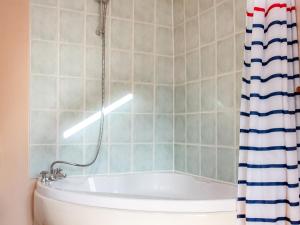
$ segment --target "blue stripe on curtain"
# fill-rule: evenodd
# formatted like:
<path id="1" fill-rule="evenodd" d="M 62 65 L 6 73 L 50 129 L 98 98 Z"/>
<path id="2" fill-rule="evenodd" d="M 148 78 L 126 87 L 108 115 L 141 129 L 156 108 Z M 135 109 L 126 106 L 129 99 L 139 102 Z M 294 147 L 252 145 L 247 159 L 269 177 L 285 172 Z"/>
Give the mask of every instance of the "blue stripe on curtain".
<path id="1" fill-rule="evenodd" d="M 284 221 L 288 222 L 293 225 L 298 225 L 300 224 L 300 220 L 298 221 L 294 221 L 287 217 L 283 217 L 269 218 L 249 218 L 247 217 L 243 214 L 239 214 L 238 217 L 240 219 L 246 219 L 247 222 L 251 222 L 255 223 L 259 222 L 268 223 L 274 223 L 282 221 Z"/>
<path id="2" fill-rule="evenodd" d="M 283 199 L 269 200 L 249 200 L 245 198 L 238 198 L 237 201 L 241 202 L 245 202 L 247 204 L 267 204 L 271 205 L 278 204 L 287 204 L 292 207 L 300 206 L 299 205 L 299 201 L 295 202 L 291 202 L 287 199 Z"/>
<path id="3" fill-rule="evenodd" d="M 298 44 L 298 40 L 287 41 L 287 38 L 273 38 L 275 39 L 271 39 L 268 43 L 264 44 L 264 42 L 260 41 L 252 41 L 251 45 L 253 46 L 254 45 L 262 46 L 265 50 L 266 49 L 272 44 L 277 43 L 287 43 L 287 45 L 291 45 Z M 250 50 L 253 48 L 250 46 L 246 46 L 246 45 L 244 46 L 245 50 Z"/>
<path id="4" fill-rule="evenodd" d="M 243 163 L 239 163 L 239 167 L 242 167 L 256 169 L 256 168 L 259 169 L 266 169 L 273 168 L 271 169 L 278 168 L 295 169 L 298 169 L 298 164 L 296 165 L 279 164 L 259 164 L 261 165 L 253 164 Z"/>
<path id="5" fill-rule="evenodd" d="M 269 29 L 275 25 L 281 25 L 279 26 L 286 25 L 288 29 L 294 28 L 298 25 L 296 23 L 292 23 L 287 25 L 287 21 L 285 20 L 281 21 L 279 20 L 275 20 L 277 21 L 273 21 L 265 28 L 264 24 L 253 24 L 253 28 L 255 29 L 256 28 L 264 29 L 264 33 L 267 33 Z M 246 33 L 251 34 L 252 34 L 252 29 L 246 29 Z"/>
<path id="6" fill-rule="evenodd" d="M 246 180 L 238 180 L 238 184 L 240 185 L 253 186 L 258 186 L 262 187 L 271 186 L 287 186 L 289 188 L 299 188 L 299 184 L 298 182 L 296 183 L 280 182 L 249 182 Z"/>
<path id="7" fill-rule="evenodd" d="M 300 113 L 300 109 L 297 109 L 292 111 L 286 110 L 273 110 L 266 112 L 251 111 L 249 112 L 240 112 L 241 117 L 242 116 L 249 117 L 252 115 L 253 116 L 266 117 L 272 115 L 280 114 L 293 115 L 299 113 Z"/>
<path id="8" fill-rule="evenodd" d="M 300 146 L 300 144 L 297 144 L 297 146 L 288 147 L 286 146 L 274 146 L 262 147 L 246 146 L 240 146 L 240 150 L 243 151 L 279 151 L 277 150 L 284 151 L 296 151 Z"/>
<path id="9" fill-rule="evenodd" d="M 257 129 L 240 129 L 240 133 L 248 133 L 265 134 L 279 132 L 290 133 L 294 133 L 298 130 L 300 130 L 300 127 L 295 127 L 297 128 L 272 128 L 263 130 Z"/>
<path id="10" fill-rule="evenodd" d="M 269 76 L 266 78 L 262 78 L 259 76 L 255 76 L 255 75 L 250 77 L 250 80 L 246 79 L 247 78 L 242 78 L 242 81 L 248 84 L 252 83 L 250 82 L 256 80 L 257 80 L 263 83 L 267 82 L 273 79 L 280 78 L 292 79 L 299 78 L 300 76 L 299 74 L 292 75 L 284 74 L 278 73 L 280 74 L 273 74 Z"/>
<path id="11" fill-rule="evenodd" d="M 242 93 L 241 98 L 246 100 L 250 100 L 250 98 L 257 98 L 262 100 L 277 96 L 282 96 L 291 97 L 300 96 L 300 93 L 294 93 L 296 92 L 288 93 L 289 92 L 275 91 L 277 92 L 273 92 L 266 95 L 261 95 L 258 93 L 251 93 L 250 96 L 248 96 L 243 94 Z"/>
<path id="12" fill-rule="evenodd" d="M 256 58 L 252 58 L 250 63 L 244 62 L 244 66 L 249 67 L 251 67 L 251 63 L 256 63 L 260 63 L 264 66 L 266 66 L 270 63 L 274 61 L 280 60 L 278 61 L 283 61 L 287 60 L 287 61 L 292 63 L 296 61 L 299 61 L 299 58 L 298 57 L 290 58 L 286 57 L 288 56 L 274 56 L 269 59 L 265 61 L 262 60 L 264 59 Z"/>
<path id="13" fill-rule="evenodd" d="M 299 185 L 300 177 L 300 94 L 294 92 L 300 84 L 298 41 L 295 8 L 295 0 L 247 0 L 247 12 L 246 31 L 244 47 L 244 68 L 242 82 L 241 106 L 240 115 L 240 157 L 239 161 L 237 211 L 238 225 L 265 224 L 276 224 L 281 225 L 296 224 L 300 225 L 300 190 Z"/>

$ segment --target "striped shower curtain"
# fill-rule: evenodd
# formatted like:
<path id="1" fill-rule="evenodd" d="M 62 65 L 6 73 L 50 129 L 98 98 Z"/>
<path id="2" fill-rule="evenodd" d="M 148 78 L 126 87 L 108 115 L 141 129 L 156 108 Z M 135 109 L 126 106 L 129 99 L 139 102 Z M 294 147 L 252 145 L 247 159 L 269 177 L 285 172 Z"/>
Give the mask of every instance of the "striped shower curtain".
<path id="1" fill-rule="evenodd" d="M 300 224 L 299 187 L 299 177 L 300 171 L 298 166 L 300 159 L 300 95 L 295 92 L 296 88 L 300 85 L 295 0 L 247 0 L 247 22 L 245 43 L 244 70 L 242 85 L 240 128 L 240 141 L 238 187 L 237 215 L 239 225 L 252 224 Z"/>

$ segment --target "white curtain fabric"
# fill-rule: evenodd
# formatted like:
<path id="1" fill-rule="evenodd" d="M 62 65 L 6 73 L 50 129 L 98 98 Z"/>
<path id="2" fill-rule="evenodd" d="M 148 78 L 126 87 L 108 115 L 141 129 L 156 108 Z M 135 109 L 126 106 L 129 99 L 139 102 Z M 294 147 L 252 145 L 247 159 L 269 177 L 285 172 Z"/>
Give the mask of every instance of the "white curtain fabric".
<path id="1" fill-rule="evenodd" d="M 252 224 L 262 225 L 275 224 L 300 224 L 299 187 L 300 135 L 300 95 L 295 93 L 296 87 L 300 86 L 295 0 L 247 0 L 247 22 L 245 43 L 244 70 L 242 85 L 240 128 L 240 140 L 238 186 L 237 217 L 239 225 Z"/>

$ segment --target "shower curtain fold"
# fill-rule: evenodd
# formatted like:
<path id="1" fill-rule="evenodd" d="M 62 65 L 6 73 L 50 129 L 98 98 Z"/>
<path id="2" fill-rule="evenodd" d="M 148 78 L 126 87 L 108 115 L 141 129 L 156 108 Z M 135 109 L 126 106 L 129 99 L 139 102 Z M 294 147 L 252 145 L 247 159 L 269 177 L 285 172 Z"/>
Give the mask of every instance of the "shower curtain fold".
<path id="1" fill-rule="evenodd" d="M 247 16 L 244 56 L 244 71 L 242 81 L 241 110 L 240 117 L 240 140 L 238 184 L 237 216 L 239 225 L 252 224 L 300 224 L 299 188 L 300 138 L 300 95 L 294 91 L 300 84 L 295 0 L 247 0 Z"/>

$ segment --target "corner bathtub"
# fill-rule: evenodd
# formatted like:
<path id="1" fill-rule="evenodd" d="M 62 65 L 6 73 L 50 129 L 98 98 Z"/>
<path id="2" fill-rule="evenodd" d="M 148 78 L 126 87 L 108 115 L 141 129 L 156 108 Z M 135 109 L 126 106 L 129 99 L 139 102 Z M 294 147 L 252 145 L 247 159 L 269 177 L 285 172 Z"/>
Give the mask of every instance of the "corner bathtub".
<path id="1" fill-rule="evenodd" d="M 128 225 L 224 225 L 235 225 L 235 205 L 236 187 L 233 185 L 214 182 L 203 178 L 199 178 L 173 173 L 147 173 L 145 174 L 136 174 L 112 176 L 76 177 L 68 178 L 48 184 L 43 184 L 38 182 L 34 200 L 34 225 Z"/>

